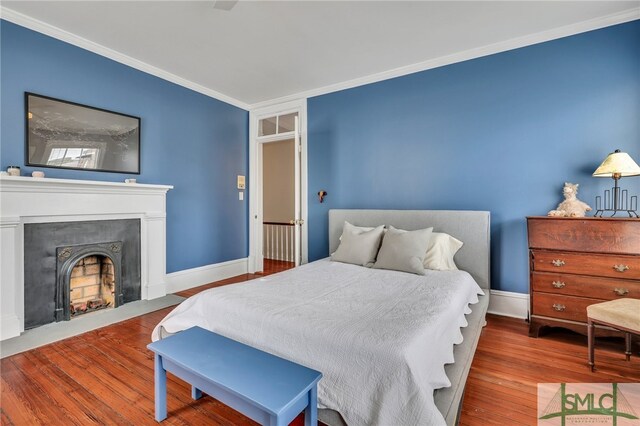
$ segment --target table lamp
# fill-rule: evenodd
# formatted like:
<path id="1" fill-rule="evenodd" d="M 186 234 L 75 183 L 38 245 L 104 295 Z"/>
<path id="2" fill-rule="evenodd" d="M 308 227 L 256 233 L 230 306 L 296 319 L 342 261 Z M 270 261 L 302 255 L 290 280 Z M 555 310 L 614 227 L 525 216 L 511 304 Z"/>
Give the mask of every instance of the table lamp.
<path id="1" fill-rule="evenodd" d="M 599 167 L 593 173 L 593 177 L 610 177 L 614 179 L 614 187 L 610 190 L 605 190 L 603 203 L 602 197 L 596 196 L 596 212 L 594 216 L 601 217 L 606 212 L 612 212 L 611 217 L 615 216 L 617 212 L 626 212 L 631 217 L 638 217 L 637 210 L 637 204 L 638 198 L 636 195 L 629 198 L 627 190 L 621 190 L 618 184 L 618 180 L 622 177 L 635 176 L 640 175 L 640 167 L 627 153 L 622 152 L 618 149 L 608 155 Z"/>

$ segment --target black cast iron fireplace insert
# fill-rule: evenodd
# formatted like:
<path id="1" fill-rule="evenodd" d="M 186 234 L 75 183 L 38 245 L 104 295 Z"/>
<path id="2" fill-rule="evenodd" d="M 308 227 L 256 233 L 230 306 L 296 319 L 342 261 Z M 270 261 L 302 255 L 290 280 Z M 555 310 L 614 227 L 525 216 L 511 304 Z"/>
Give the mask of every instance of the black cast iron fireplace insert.
<path id="1" fill-rule="evenodd" d="M 113 280 L 113 288 L 108 291 L 113 293 L 113 300 L 110 306 L 121 305 L 141 299 L 141 219 L 111 219 L 86 221 L 38 223 L 28 223 L 24 225 L 24 312 L 25 330 L 53 322 L 70 319 L 69 292 L 70 283 L 68 275 L 72 274 L 74 265 L 83 266 L 87 264 L 87 256 L 97 257 L 108 263 L 107 269 L 118 275 L 109 273 L 108 281 Z M 112 250 L 111 244 L 119 244 L 120 252 L 115 245 Z"/>
<path id="2" fill-rule="evenodd" d="M 56 249 L 57 265 L 55 319 L 56 322 L 71 319 L 71 276 L 75 266 L 81 260 L 90 256 L 103 256 L 110 259 L 114 269 L 114 307 L 120 306 L 123 302 L 123 295 L 121 290 L 122 262 L 121 256 L 122 248 L 122 241 L 73 246 L 59 247 Z"/>

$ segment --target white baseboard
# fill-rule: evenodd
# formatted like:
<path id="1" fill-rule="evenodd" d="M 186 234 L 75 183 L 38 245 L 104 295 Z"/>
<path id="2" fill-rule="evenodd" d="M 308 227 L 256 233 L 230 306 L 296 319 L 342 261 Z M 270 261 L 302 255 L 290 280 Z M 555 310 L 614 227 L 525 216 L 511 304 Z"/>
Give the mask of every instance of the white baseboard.
<path id="1" fill-rule="evenodd" d="M 166 275 L 166 290 L 167 294 L 185 290 L 213 282 L 239 275 L 246 274 L 248 270 L 248 258 L 242 258 L 234 260 L 204 266 L 175 272 Z"/>
<path id="2" fill-rule="evenodd" d="M 498 290 L 491 290 L 488 312 L 493 314 L 524 319 L 528 319 L 529 303 L 529 295 L 520 293 L 502 291 Z"/>

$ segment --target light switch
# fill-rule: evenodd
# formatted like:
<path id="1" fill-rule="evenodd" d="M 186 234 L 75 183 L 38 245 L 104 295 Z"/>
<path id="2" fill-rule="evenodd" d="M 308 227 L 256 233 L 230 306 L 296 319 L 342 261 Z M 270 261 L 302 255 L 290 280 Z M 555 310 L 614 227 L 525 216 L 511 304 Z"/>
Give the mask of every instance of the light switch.
<path id="1" fill-rule="evenodd" d="M 245 176 L 242 175 L 238 175 L 237 178 L 237 189 L 243 190 L 244 188 L 245 190 Z"/>
<path id="2" fill-rule="evenodd" d="M 243 191 L 239 191 L 238 196 L 240 201 L 243 201 L 244 199 L 244 193 Z"/>

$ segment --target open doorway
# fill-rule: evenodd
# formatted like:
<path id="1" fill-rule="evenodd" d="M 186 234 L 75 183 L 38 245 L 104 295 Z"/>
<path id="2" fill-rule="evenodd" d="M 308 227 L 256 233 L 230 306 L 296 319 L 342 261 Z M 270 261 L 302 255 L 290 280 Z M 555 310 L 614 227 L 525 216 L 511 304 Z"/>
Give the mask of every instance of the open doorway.
<path id="1" fill-rule="evenodd" d="M 250 160 L 250 185 L 255 190 L 251 191 L 250 207 L 251 215 L 249 272 L 276 272 L 296 266 L 307 261 L 306 233 L 306 164 L 304 120 L 306 116 L 306 100 L 250 112 L 251 129 Z"/>
<path id="2" fill-rule="evenodd" d="M 295 229 L 296 225 L 295 192 L 295 139 L 287 139 L 287 140 L 264 143 L 262 147 L 263 183 L 263 242 L 264 272 L 275 272 L 292 268 L 296 265 L 296 237 Z"/>

